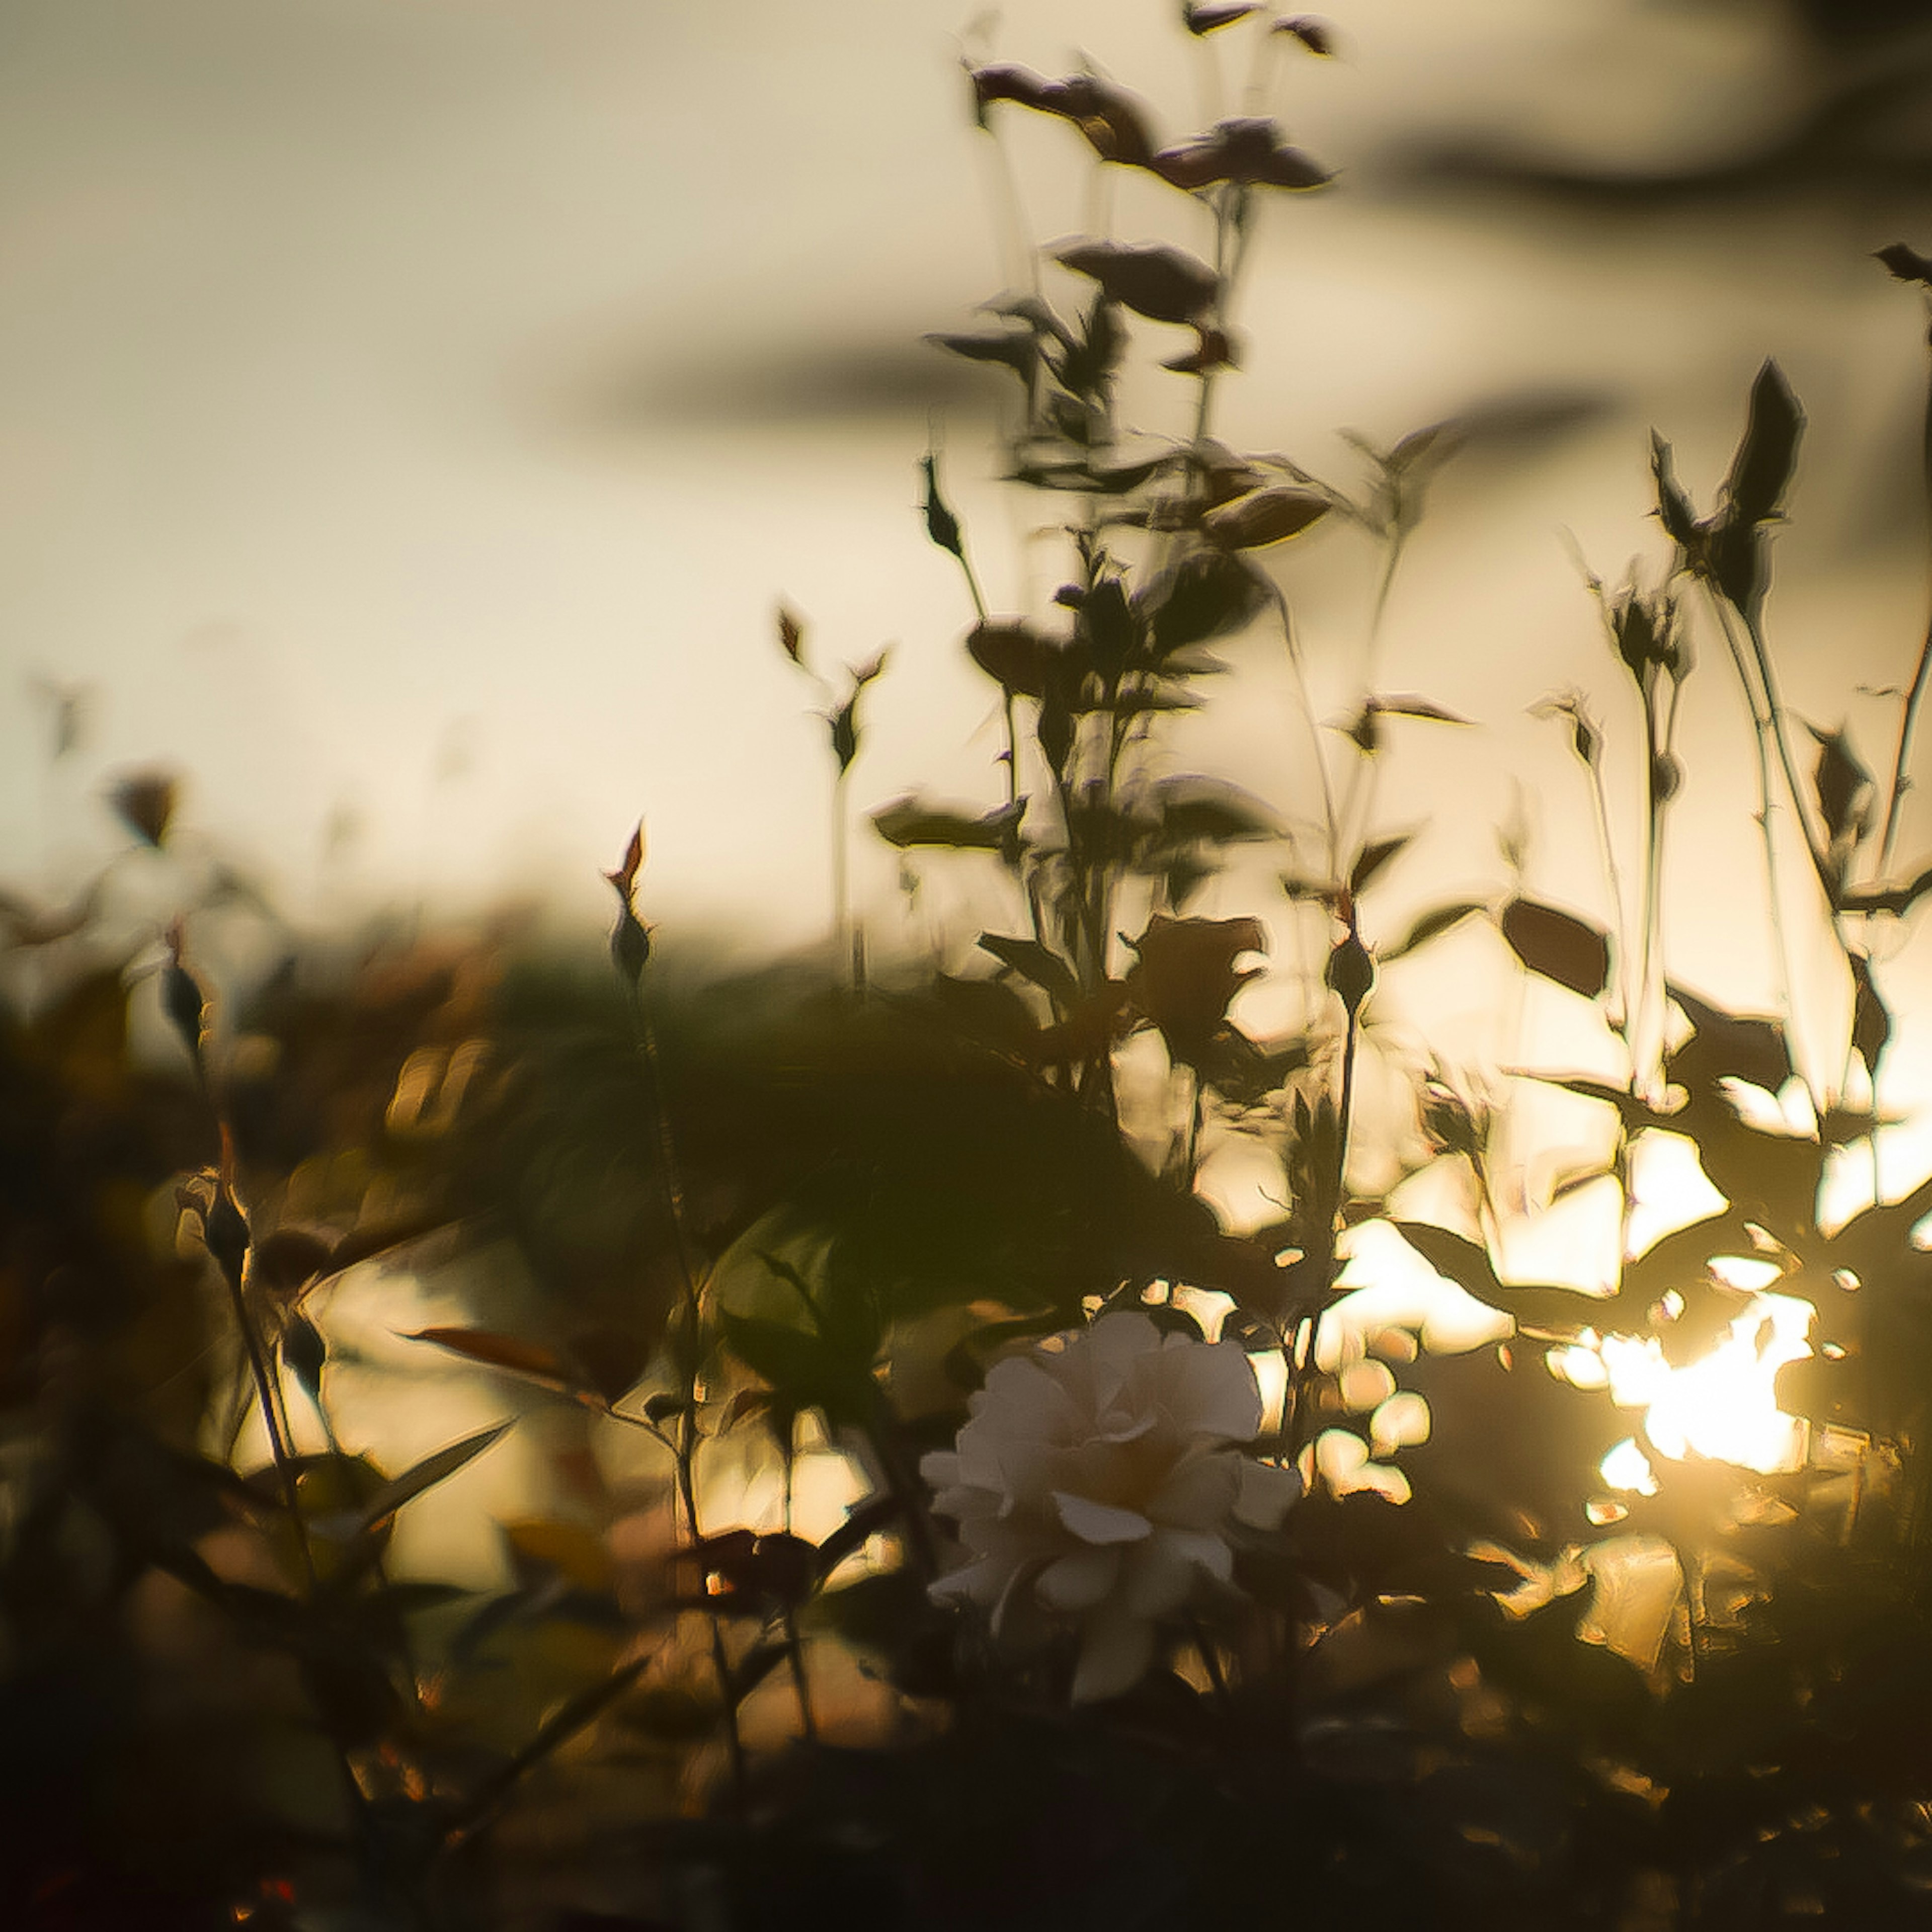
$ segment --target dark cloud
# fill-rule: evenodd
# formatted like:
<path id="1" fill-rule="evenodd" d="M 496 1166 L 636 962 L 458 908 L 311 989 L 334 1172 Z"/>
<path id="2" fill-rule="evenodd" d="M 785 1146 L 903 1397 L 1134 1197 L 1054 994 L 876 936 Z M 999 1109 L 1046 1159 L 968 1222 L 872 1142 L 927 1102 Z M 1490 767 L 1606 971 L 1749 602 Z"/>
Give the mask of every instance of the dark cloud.
<path id="1" fill-rule="evenodd" d="M 620 356 L 565 387 L 559 411 L 578 430 L 622 436 L 674 425 L 872 421 L 903 418 L 922 424 L 932 412 L 991 418 L 1015 391 L 1010 374 L 963 362 L 922 342 L 893 338 L 806 345 L 764 344 L 639 356 L 628 364 Z"/>
<path id="2" fill-rule="evenodd" d="M 1855 194 L 1922 190 L 1932 184 L 1932 0 L 1812 0 L 1795 29 L 1806 42 L 1801 56 L 1818 82 L 1811 100 L 1768 133 L 1718 159 L 1672 169 L 1606 158 L 1595 164 L 1552 158 L 1503 139 L 1466 136 L 1397 144 L 1375 171 L 1390 187 L 1502 190 L 1604 211 L 1704 203 L 1774 201 L 1797 191 L 1834 190 Z"/>

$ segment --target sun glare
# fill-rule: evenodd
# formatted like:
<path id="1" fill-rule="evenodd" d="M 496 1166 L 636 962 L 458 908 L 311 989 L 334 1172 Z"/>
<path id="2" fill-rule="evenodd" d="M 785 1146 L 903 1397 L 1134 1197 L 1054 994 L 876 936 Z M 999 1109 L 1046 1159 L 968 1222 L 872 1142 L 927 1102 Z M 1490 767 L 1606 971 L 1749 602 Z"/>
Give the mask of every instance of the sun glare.
<path id="1" fill-rule="evenodd" d="M 1645 1409 L 1646 1436 L 1656 1454 L 1676 1461 L 1694 1454 L 1769 1474 L 1802 1468 L 1808 1445 L 1805 1423 L 1778 1409 L 1775 1383 L 1780 1368 L 1813 1354 L 1808 1337 L 1814 1311 L 1808 1301 L 1768 1292 L 1755 1294 L 1711 1352 L 1691 1364 L 1672 1367 L 1657 1338 L 1611 1335 L 1564 1350 L 1552 1368 L 1586 1387 L 1596 1379 L 1580 1358 L 1594 1359 L 1618 1406 Z M 1648 1493 L 1654 1484 L 1651 1462 L 1632 1439 L 1614 1449 L 1600 1466 L 1604 1480 L 1614 1490 Z"/>

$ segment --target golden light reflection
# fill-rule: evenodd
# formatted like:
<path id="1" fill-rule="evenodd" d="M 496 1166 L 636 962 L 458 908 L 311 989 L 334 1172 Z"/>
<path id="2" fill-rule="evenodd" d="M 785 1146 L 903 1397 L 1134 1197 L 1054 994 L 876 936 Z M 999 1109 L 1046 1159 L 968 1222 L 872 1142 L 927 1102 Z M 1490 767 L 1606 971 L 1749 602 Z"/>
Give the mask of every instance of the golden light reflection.
<path id="1" fill-rule="evenodd" d="M 1552 1371 L 1582 1387 L 1608 1387 L 1617 1406 L 1645 1410 L 1644 1435 L 1656 1454 L 1676 1461 L 1694 1454 L 1770 1474 L 1802 1468 L 1808 1449 L 1808 1424 L 1778 1408 L 1775 1380 L 1780 1368 L 1813 1354 L 1808 1336 L 1815 1312 L 1809 1302 L 1790 1294 L 1755 1293 L 1712 1352 L 1693 1363 L 1673 1367 L 1655 1336 L 1588 1336 L 1550 1356 Z M 1612 1490 L 1649 1495 L 1657 1486 L 1651 1459 L 1633 1436 L 1614 1448 L 1600 1466 L 1603 1478 Z"/>

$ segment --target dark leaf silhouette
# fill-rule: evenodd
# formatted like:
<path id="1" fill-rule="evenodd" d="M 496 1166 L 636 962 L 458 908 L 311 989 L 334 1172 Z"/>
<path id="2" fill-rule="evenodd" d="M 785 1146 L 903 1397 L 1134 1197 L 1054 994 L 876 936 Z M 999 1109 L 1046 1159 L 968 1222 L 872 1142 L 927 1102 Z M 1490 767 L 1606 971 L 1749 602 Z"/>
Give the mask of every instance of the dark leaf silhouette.
<path id="1" fill-rule="evenodd" d="M 1108 298 L 1155 321 L 1180 323 L 1191 322 L 1210 310 L 1219 294 L 1219 280 L 1212 268 L 1195 256 L 1163 243 L 1131 244 L 1102 241 L 1082 241 L 1064 245 L 1054 252 L 1061 265 L 1097 281 Z"/>
<path id="2" fill-rule="evenodd" d="M 828 718 L 831 745 L 841 776 L 848 772 L 857 754 L 860 741 L 857 719 L 858 694 L 856 690 L 846 704 Z"/>
<path id="3" fill-rule="evenodd" d="M 1304 191 L 1326 185 L 1333 177 L 1309 157 L 1283 141 L 1278 124 L 1268 118 L 1245 118 L 1221 121 L 1204 136 L 1162 150 L 1153 160 L 1153 169 L 1172 184 L 1192 191 L 1225 182 Z"/>
<path id="4" fill-rule="evenodd" d="M 1503 936 L 1524 967 L 1587 998 L 1594 998 L 1604 992 L 1610 976 L 1610 941 L 1602 930 L 1558 909 L 1520 898 L 1511 899 L 1503 907 L 1498 921 Z"/>
<path id="5" fill-rule="evenodd" d="M 980 947 L 1040 987 L 1064 1006 L 1071 1006 L 1078 998 L 1078 986 L 1070 967 L 1038 941 L 1021 938 L 982 933 L 978 942 Z"/>
<path id="6" fill-rule="evenodd" d="M 1333 56 L 1334 44 L 1334 31 L 1328 23 L 1315 16 L 1281 17 L 1274 22 L 1271 32 L 1292 35 L 1315 55 L 1325 57 Z"/>
<path id="7" fill-rule="evenodd" d="M 1380 714 L 1467 727 L 1472 722 L 1424 698 L 1411 694 L 1398 694 L 1393 696 L 1378 698 L 1370 701 Z"/>
<path id="8" fill-rule="evenodd" d="M 280 1349 L 282 1361 L 313 1402 L 320 1400 L 321 1373 L 326 1361 L 326 1346 L 319 1330 L 305 1316 L 296 1312 L 288 1318 L 280 1336 Z"/>
<path id="9" fill-rule="evenodd" d="M 1828 838 L 1843 866 L 1870 828 L 1872 805 L 1876 788 L 1872 774 L 1856 754 L 1843 728 L 1828 733 L 1809 727 L 1820 749 L 1814 772 L 1814 790 Z"/>
<path id="10" fill-rule="evenodd" d="M 1227 843 L 1265 840 L 1282 836 L 1284 829 L 1277 815 L 1264 802 L 1233 784 L 1198 776 L 1185 776 L 1162 780 L 1153 790 L 1162 843 L 1199 840 Z"/>
<path id="11" fill-rule="evenodd" d="M 1730 1013 L 1672 981 L 1667 992 L 1693 1027 L 1693 1034 L 1670 1058 L 1672 1077 L 1694 1090 L 1712 1090 L 1724 1078 L 1736 1078 L 1775 1094 L 1792 1076 L 1793 1067 L 1782 1025 L 1777 1021 Z"/>
<path id="12" fill-rule="evenodd" d="M 1122 582 L 1118 577 L 1108 576 L 1092 586 L 1083 598 L 1078 610 L 1076 634 L 1084 645 L 1091 667 L 1107 688 L 1115 686 L 1139 645 L 1138 627 Z"/>
<path id="13" fill-rule="evenodd" d="M 1766 360 L 1754 381 L 1746 427 L 1724 488 L 1728 522 L 1759 525 L 1778 514 L 1792 472 L 1804 419 L 1802 413 L 1775 361 Z"/>
<path id="14" fill-rule="evenodd" d="M 1653 430 L 1652 435 L 1652 462 L 1657 497 L 1657 512 L 1667 534 L 1687 553 L 1698 542 L 1700 532 L 1695 512 L 1676 476 L 1672 446 Z"/>
<path id="15" fill-rule="evenodd" d="M 942 496 L 938 481 L 936 454 L 930 451 L 921 459 L 925 486 L 922 506 L 927 534 L 937 546 L 963 560 L 963 541 L 959 523 Z"/>
<path id="16" fill-rule="evenodd" d="M 1332 506 L 1328 497 L 1288 484 L 1260 490 L 1208 514 L 1202 520 L 1203 531 L 1213 542 L 1232 550 L 1269 546 L 1298 535 L 1326 514 Z"/>
<path id="17" fill-rule="evenodd" d="M 1024 799 L 980 816 L 926 806 L 909 796 L 874 812 L 872 823 L 885 842 L 900 848 L 926 846 L 999 851 L 1006 845 L 1027 808 Z"/>
<path id="18" fill-rule="evenodd" d="M 1183 10 L 1183 22 L 1190 33 L 1200 38 L 1261 10 L 1256 0 L 1226 0 L 1226 4 L 1196 4 L 1196 0 L 1186 0 Z"/>
<path id="19" fill-rule="evenodd" d="M 1365 844 L 1351 868 L 1348 883 L 1352 892 L 1359 895 L 1412 841 L 1416 834 L 1412 831 Z"/>
<path id="20" fill-rule="evenodd" d="M 1177 1058 L 1190 1061 L 1203 1052 L 1225 1019 L 1228 1004 L 1240 987 L 1257 975 L 1258 969 L 1237 970 L 1234 962 L 1243 955 L 1265 950 L 1265 933 L 1255 918 L 1174 920 L 1156 915 L 1132 945 L 1138 958 L 1125 982 L 1137 1009 L 1159 1028 Z"/>
<path id="21" fill-rule="evenodd" d="M 362 1505 L 356 1520 L 356 1534 L 365 1536 L 408 1503 L 460 1470 L 500 1438 L 514 1424 L 508 1421 L 475 1434 L 424 1458 L 401 1474 L 387 1483 Z"/>
<path id="22" fill-rule="evenodd" d="M 781 647 L 794 664 L 806 668 L 803 650 L 805 632 L 802 620 L 788 608 L 781 605 L 777 614 L 777 627 Z M 634 878 L 634 869 L 630 875 Z"/>
<path id="23" fill-rule="evenodd" d="M 160 770 L 131 773 L 116 782 L 108 792 L 110 805 L 124 824 L 149 846 L 158 848 L 164 844 L 178 802 L 178 782 L 173 775 Z"/>
<path id="24" fill-rule="evenodd" d="M 278 1228 L 255 1244 L 251 1260 L 250 1285 L 277 1297 L 293 1296 L 318 1276 L 330 1271 L 334 1265 L 332 1245 L 322 1235 L 309 1229 L 292 1226 Z"/>
<path id="25" fill-rule="evenodd" d="M 1196 375 L 1239 366 L 1234 340 L 1220 327 L 1196 322 L 1194 326 L 1197 338 L 1195 347 L 1178 356 L 1162 361 L 1162 368 L 1177 373 Z"/>
<path id="26" fill-rule="evenodd" d="M 1875 984 L 1869 959 L 1856 951 L 1848 955 L 1854 986 L 1854 1002 L 1850 1042 L 1871 1076 L 1876 1078 L 1880 1059 L 1893 1034 L 1892 1017 Z"/>
<path id="27" fill-rule="evenodd" d="M 1932 289 L 1932 259 L 1920 254 L 1904 243 L 1894 243 L 1876 252 L 1876 258 L 1883 264 L 1894 278 L 1902 280 L 1916 281 Z"/>
<path id="28" fill-rule="evenodd" d="M 999 364 L 1012 369 L 1024 382 L 1030 382 L 1040 360 L 1040 339 L 1033 330 L 1023 328 L 957 333 L 937 332 L 927 335 L 926 340 L 965 359 Z"/>
<path id="29" fill-rule="evenodd" d="M 410 1333 L 405 1339 L 428 1342 L 470 1360 L 540 1382 L 556 1388 L 568 1388 L 572 1378 L 562 1360 L 551 1351 L 520 1338 L 491 1331 L 439 1325 Z"/>
<path id="30" fill-rule="evenodd" d="M 1486 1250 L 1462 1236 L 1434 1224 L 1399 1220 L 1394 1223 L 1397 1232 L 1436 1272 L 1489 1306 L 1505 1306 L 1507 1292 L 1497 1277 Z"/>
<path id="31" fill-rule="evenodd" d="M 986 620 L 976 626 L 968 636 L 968 652 L 976 664 L 1011 693 L 1042 700 L 1051 689 L 1065 685 L 1076 660 L 1068 641 L 1051 638 L 1022 620 Z"/>
<path id="32" fill-rule="evenodd" d="M 1008 101 L 1039 111 L 1053 111 L 1051 104 L 1056 95 L 1058 84 L 1025 68 L 1013 64 L 993 64 L 972 70 L 970 75 L 977 106 L 981 111 L 983 126 L 983 108 L 995 101 Z"/>
<path id="33" fill-rule="evenodd" d="M 1395 962 L 1448 931 L 1484 908 L 1480 902 L 1459 902 L 1436 908 L 1420 916 L 1400 940 L 1377 949 L 1378 956 L 1385 962 Z"/>
<path id="34" fill-rule="evenodd" d="M 1260 611 L 1269 595 L 1268 585 L 1236 556 L 1222 550 L 1196 551 L 1136 592 L 1134 602 L 1156 658 L 1226 635 L 1244 626 Z"/>

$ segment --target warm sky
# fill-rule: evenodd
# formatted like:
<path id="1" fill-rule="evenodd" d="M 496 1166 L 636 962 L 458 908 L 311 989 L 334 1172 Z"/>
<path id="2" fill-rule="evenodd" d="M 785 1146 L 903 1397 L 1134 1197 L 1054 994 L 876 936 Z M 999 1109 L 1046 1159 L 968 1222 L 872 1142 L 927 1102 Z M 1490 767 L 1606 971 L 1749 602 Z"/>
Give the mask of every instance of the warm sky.
<path id="1" fill-rule="evenodd" d="M 962 46 L 1068 72 L 1084 53 L 1149 98 L 1174 135 L 1239 105 L 1246 52 L 1216 86 L 1162 0 L 1033 0 L 975 21 L 952 0 L 0 0 L 0 870 L 8 884 L 69 880 L 114 838 L 98 796 L 112 772 L 155 761 L 186 772 L 185 843 L 254 868 L 298 917 L 428 892 L 446 905 L 535 891 L 590 923 L 630 824 L 648 818 L 654 910 L 727 916 L 789 942 L 821 920 L 826 754 L 812 691 L 778 656 L 771 611 L 781 596 L 808 615 L 820 662 L 898 647 L 854 782 L 862 806 L 920 782 L 993 802 L 989 690 L 961 667 L 959 585 L 917 526 L 916 462 L 934 425 L 994 604 L 1016 609 L 1052 590 L 1060 564 L 1025 536 L 1041 507 L 998 485 L 994 412 L 919 338 L 1008 281 L 988 147 L 963 111 Z M 1850 687 L 1904 676 L 1923 621 L 1912 476 L 1923 356 L 1916 302 L 1867 259 L 1901 236 L 1932 248 L 1925 124 L 1888 90 L 1926 62 L 1909 6 L 1820 8 L 1876 30 L 1820 41 L 1771 0 L 1358 0 L 1335 14 L 1342 58 L 1282 63 L 1271 104 L 1341 182 L 1271 209 L 1242 306 L 1251 373 L 1228 393 L 1223 432 L 1346 477 L 1345 425 L 1384 439 L 1470 406 L 1534 404 L 1450 472 L 1390 610 L 1387 678 L 1481 719 L 1483 734 L 1390 776 L 1391 823 L 1451 805 L 1438 873 L 1486 878 L 1515 773 L 1538 802 L 1573 782 L 1552 733 L 1520 714 L 1552 687 L 1586 686 L 1615 732 L 1630 724 L 1562 532 L 1608 576 L 1656 545 L 1643 464 L 1653 422 L 1679 442 L 1686 480 L 1708 496 L 1762 356 L 1782 359 L 1812 419 L 1774 617 L 1798 709 L 1859 724 L 1878 763 L 1888 713 Z M 1684 942 L 1709 967 L 1738 962 L 1752 852 L 1747 740 L 1716 663 L 1693 710 L 1699 831 L 1682 863 Z M 1288 686 L 1264 646 L 1220 738 L 1182 747 L 1301 812 L 1312 797 Z M 1284 564 L 1328 710 L 1346 709 L 1370 560 L 1322 533 Z M 1017 147 L 1037 239 L 1078 229 L 1093 192 L 1067 129 L 1040 127 Z M 88 736 L 51 776 L 38 676 L 86 689 Z M 1115 232 L 1203 244 L 1191 208 L 1119 191 Z M 1129 392 L 1150 428 L 1178 428 L 1185 398 L 1166 376 Z M 1552 827 L 1545 891 L 1588 850 Z M 868 852 L 860 882 L 890 908 L 895 866 Z"/>

